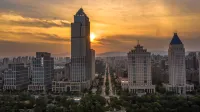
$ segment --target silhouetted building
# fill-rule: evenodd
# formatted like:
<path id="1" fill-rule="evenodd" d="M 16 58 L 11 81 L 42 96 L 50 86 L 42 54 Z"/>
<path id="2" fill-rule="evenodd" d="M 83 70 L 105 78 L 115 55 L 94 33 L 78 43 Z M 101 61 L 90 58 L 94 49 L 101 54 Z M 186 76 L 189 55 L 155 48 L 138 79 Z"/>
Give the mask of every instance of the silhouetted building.
<path id="1" fill-rule="evenodd" d="M 190 52 L 186 57 L 186 69 L 194 70 L 198 70 L 198 61 L 196 52 Z"/>
<path id="2" fill-rule="evenodd" d="M 28 67 L 24 67 L 24 64 L 22 63 L 18 64 L 9 64 L 8 67 L 9 68 L 4 71 L 4 81 L 3 90 L 20 90 L 27 89 L 28 87 L 29 82 L 28 75 Z"/>
<path id="3" fill-rule="evenodd" d="M 52 58 L 50 53 L 44 52 L 36 52 L 36 59 L 35 57 L 32 61 L 32 70 L 31 79 L 31 83 L 28 87 L 28 90 L 35 91 L 45 91 L 51 88 L 52 81 L 54 70 L 54 62 L 53 58 Z"/>
<path id="4" fill-rule="evenodd" d="M 85 13 L 84 12 L 82 8 L 80 8 L 78 12 L 74 15 L 74 23 L 71 24 L 71 77 L 70 75 L 71 82 L 76 82 L 80 85 L 74 86 L 73 85 L 73 89 L 80 91 L 86 88 L 89 88 L 91 84 L 92 74 L 92 60 L 90 40 L 90 23 L 89 19 Z"/>

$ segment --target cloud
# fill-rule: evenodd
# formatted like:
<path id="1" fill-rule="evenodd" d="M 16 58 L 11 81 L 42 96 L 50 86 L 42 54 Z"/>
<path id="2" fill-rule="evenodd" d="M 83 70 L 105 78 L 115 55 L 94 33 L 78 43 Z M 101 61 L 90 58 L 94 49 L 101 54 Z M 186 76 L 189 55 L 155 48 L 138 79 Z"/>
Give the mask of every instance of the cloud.
<path id="1" fill-rule="evenodd" d="M 8 14 L 2 13 L 0 16 L 0 20 L 1 24 L 8 24 L 16 26 L 24 26 L 39 27 L 49 28 L 50 27 L 70 27 L 71 23 L 69 21 L 65 20 L 61 20 L 55 19 L 51 20 L 36 18 L 24 17 L 20 15 L 12 14 Z"/>
<path id="2" fill-rule="evenodd" d="M 68 38 L 64 38 L 60 37 L 57 35 L 43 34 L 37 34 L 37 35 L 45 38 L 40 38 L 40 39 L 49 41 L 58 42 L 70 42 L 70 39 Z"/>
<path id="3" fill-rule="evenodd" d="M 110 50 L 107 51 L 128 51 L 136 45 L 138 40 L 139 40 L 141 45 L 145 48 L 151 51 L 156 51 L 154 50 L 163 51 L 167 51 L 170 42 L 173 36 L 172 34 L 172 36 L 168 38 L 160 37 L 161 38 L 155 37 L 145 36 L 127 35 L 115 35 L 111 37 L 100 38 L 97 40 L 96 40 L 98 44 L 93 46 L 97 49 L 99 49 L 99 47 L 102 47 Z M 200 50 L 198 49 L 200 46 L 199 42 L 200 40 L 200 36 L 195 37 L 191 39 L 192 38 L 183 38 L 180 36 L 179 36 L 184 44 L 187 51 L 196 50 Z"/>
<path id="4" fill-rule="evenodd" d="M 65 49 L 70 45 L 59 43 L 48 43 L 42 42 L 32 43 L 28 43 L 18 42 L 10 41 L 0 40 L 0 48 L 1 56 L 20 56 L 24 55 L 22 56 L 29 55 L 35 55 L 35 52 L 48 52 L 57 54 L 58 53 L 65 52 L 69 49 Z"/>
<path id="5" fill-rule="evenodd" d="M 29 40 L 25 42 L 32 42 L 30 41 L 39 42 L 43 42 L 45 41 L 47 43 L 66 43 L 70 42 L 70 39 L 65 37 L 61 37 L 57 35 L 53 34 L 38 33 L 34 33 L 20 32 L 3 31 L 2 31 L 0 31 L 0 32 L 2 35 L 0 37 L 1 40 L 6 40 L 6 38 L 4 36 L 14 35 L 15 37 L 17 36 L 21 37 L 22 40 Z M 12 36 L 10 40 L 7 36 L 7 40 L 9 40 L 13 41 L 15 39 L 11 39 L 13 38 Z M 20 40 L 16 40 L 14 41 L 18 41 Z"/>
<path id="6" fill-rule="evenodd" d="M 146 48 L 152 50 L 167 50 L 172 36 L 171 35 L 175 30 L 183 34 L 180 36 L 185 44 L 186 49 L 191 50 L 197 50 L 200 46 L 198 42 L 200 41 L 200 22 L 199 24 L 200 16 L 200 0 L 0 0 L 0 39 L 6 41 L 16 42 L 18 46 L 25 45 L 25 43 L 36 43 L 30 45 L 33 47 L 37 46 L 37 43 L 46 45 L 38 45 L 41 47 L 49 46 L 49 50 L 63 52 L 70 51 L 70 22 L 68 21 L 73 21 L 73 14 L 82 6 L 89 17 L 91 22 L 91 31 L 97 35 L 97 43 L 92 43 L 92 45 L 97 52 L 114 51 L 127 51 L 134 47 L 137 41 L 140 40 L 140 43 Z M 53 50 L 52 46 L 62 46 L 63 43 L 69 45 L 62 50 L 57 49 Z M 12 53 L 12 48 L 8 47 L 10 52 Z M 28 48 L 32 51 L 33 48 Z M 99 38 L 103 36 L 105 38 Z"/>

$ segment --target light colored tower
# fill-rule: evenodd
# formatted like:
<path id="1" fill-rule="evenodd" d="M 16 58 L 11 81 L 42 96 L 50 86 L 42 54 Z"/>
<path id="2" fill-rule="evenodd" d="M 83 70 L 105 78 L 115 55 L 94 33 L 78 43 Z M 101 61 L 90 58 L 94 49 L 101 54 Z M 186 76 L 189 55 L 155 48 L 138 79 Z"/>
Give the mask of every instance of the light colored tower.
<path id="1" fill-rule="evenodd" d="M 91 79 L 91 71 L 92 73 L 91 66 L 92 62 L 91 61 L 91 56 L 90 37 L 90 23 L 89 19 L 82 8 L 80 8 L 76 14 L 74 16 L 74 23 L 71 24 L 71 74 L 70 79 L 71 77 L 71 82 L 75 82 L 79 83 L 79 86 L 75 87 L 76 89 L 80 91 L 82 89 L 88 88 L 90 87 Z"/>
<path id="2" fill-rule="evenodd" d="M 191 91 L 193 89 L 193 85 L 187 85 L 186 82 L 186 75 L 185 58 L 185 49 L 183 44 L 178 36 L 177 32 L 176 34 L 175 32 L 174 35 L 170 43 L 168 51 L 168 55 L 169 73 L 169 84 L 167 85 L 165 85 L 167 90 L 170 91 L 174 91 L 175 93 L 182 94 L 186 94 L 186 91 Z M 186 88 L 188 87 L 189 89 Z"/>
<path id="3" fill-rule="evenodd" d="M 132 50 L 128 53 L 128 81 L 129 91 L 133 93 L 139 93 L 137 94 L 144 93 L 154 93 L 155 91 L 155 87 L 156 86 L 152 85 L 151 65 L 151 53 L 149 52 L 140 45 L 138 41 L 138 45 Z"/>
<path id="4" fill-rule="evenodd" d="M 169 83 L 174 86 L 180 85 L 181 86 L 185 86 L 186 84 L 186 77 L 185 60 L 185 50 L 184 46 L 178 36 L 177 33 L 174 33 L 174 37 L 173 37 L 169 46 L 168 52 L 169 68 Z M 180 90 L 183 91 L 184 93 L 184 90 Z"/>

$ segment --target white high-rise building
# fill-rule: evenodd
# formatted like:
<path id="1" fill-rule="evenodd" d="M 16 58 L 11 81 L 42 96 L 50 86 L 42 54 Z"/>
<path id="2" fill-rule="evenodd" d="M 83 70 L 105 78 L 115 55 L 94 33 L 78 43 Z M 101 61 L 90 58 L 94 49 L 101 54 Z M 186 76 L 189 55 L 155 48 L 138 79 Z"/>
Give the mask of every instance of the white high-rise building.
<path id="1" fill-rule="evenodd" d="M 169 84 L 164 85 L 168 91 L 174 91 L 176 93 L 182 94 L 186 94 L 186 91 L 192 91 L 193 89 L 193 85 L 186 84 L 186 75 L 185 58 L 185 49 L 183 44 L 177 34 L 178 33 L 174 33 L 174 35 L 169 46 L 168 52 L 168 56 L 169 72 Z"/>
<path id="2" fill-rule="evenodd" d="M 90 87 L 92 78 L 92 73 L 94 73 L 95 72 L 90 69 L 94 68 L 92 66 L 92 56 L 95 56 L 93 50 L 91 50 L 90 41 L 90 23 L 89 19 L 85 13 L 84 12 L 82 8 L 80 8 L 78 12 L 74 15 L 74 23 L 71 24 L 71 68 L 70 81 L 74 83 L 75 82 L 79 84 L 70 88 L 73 90 L 77 90 L 79 91 Z"/>
<path id="3" fill-rule="evenodd" d="M 128 53 L 128 87 L 130 92 L 135 93 L 139 93 L 137 94 L 144 93 L 154 93 L 155 91 L 155 87 L 156 86 L 152 85 L 151 65 L 151 53 L 149 52 L 145 49 L 138 43 L 138 45 L 132 50 Z"/>

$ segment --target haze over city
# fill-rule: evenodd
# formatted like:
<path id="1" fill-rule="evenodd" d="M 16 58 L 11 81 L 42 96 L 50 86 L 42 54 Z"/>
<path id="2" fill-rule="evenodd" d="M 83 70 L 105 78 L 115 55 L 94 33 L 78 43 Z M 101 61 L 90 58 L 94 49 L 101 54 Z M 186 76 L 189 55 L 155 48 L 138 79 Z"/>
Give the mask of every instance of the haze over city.
<path id="1" fill-rule="evenodd" d="M 187 51 L 196 51 L 200 46 L 199 42 L 200 36 L 199 30 L 200 26 L 199 20 L 200 20 L 200 0 L 124 0 L 52 0 L 0 0 L 0 52 L 1 56 L 28 55 L 33 55 L 37 51 L 45 51 L 50 52 L 53 54 L 66 54 L 70 55 L 70 32 L 70 28 L 74 13 L 81 7 L 83 7 L 85 11 L 90 18 L 91 24 L 91 35 L 92 47 L 96 50 L 97 54 L 107 52 L 128 52 L 136 43 L 138 38 L 142 44 L 151 51 L 167 51 L 168 46 L 174 32 L 177 32 L 185 45 Z"/>

